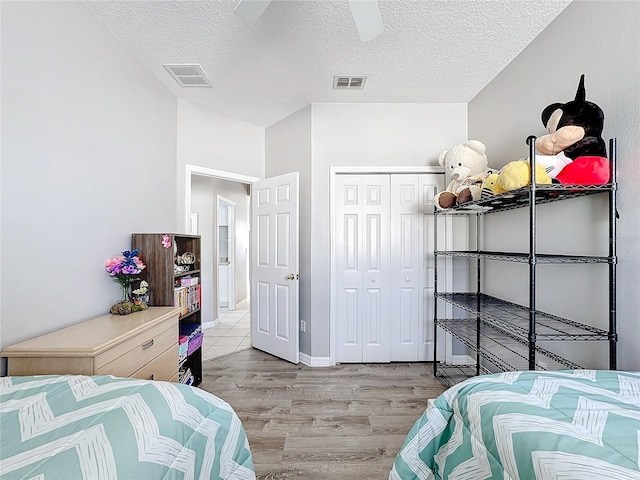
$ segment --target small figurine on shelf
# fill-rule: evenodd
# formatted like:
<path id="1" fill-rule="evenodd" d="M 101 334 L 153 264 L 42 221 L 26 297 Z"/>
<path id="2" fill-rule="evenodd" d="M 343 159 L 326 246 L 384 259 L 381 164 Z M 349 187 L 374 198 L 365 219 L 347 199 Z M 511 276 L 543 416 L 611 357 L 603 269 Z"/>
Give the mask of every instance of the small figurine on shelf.
<path id="1" fill-rule="evenodd" d="M 133 307 L 134 311 L 147 309 L 149 305 L 149 283 L 142 279 L 138 288 L 132 291 L 133 297 Z"/>

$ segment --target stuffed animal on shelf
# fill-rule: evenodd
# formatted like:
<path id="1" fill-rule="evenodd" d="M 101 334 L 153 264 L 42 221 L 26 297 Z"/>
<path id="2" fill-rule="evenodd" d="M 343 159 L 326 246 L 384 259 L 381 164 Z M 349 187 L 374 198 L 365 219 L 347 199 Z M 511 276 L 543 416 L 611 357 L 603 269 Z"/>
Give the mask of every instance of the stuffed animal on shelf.
<path id="1" fill-rule="evenodd" d="M 499 172 L 496 179 L 496 185 L 503 192 L 520 188 L 530 184 L 531 170 L 531 165 L 528 160 L 523 159 L 510 162 L 503 167 Z M 551 184 L 552 180 L 543 166 L 536 162 L 536 184 Z"/>
<path id="2" fill-rule="evenodd" d="M 439 164 L 445 168 L 445 172 L 450 175 L 451 179 L 446 189 L 435 196 L 435 204 L 437 209 L 445 209 L 474 200 L 480 199 L 481 195 L 482 184 L 489 175 L 498 171 L 488 167 L 485 144 L 476 140 L 470 140 L 465 143 L 457 145 L 440 153 L 438 160 Z"/>
<path id="3" fill-rule="evenodd" d="M 482 185 L 481 190 L 481 199 L 487 199 L 504 192 L 505 190 L 500 187 L 497 182 L 498 178 L 498 173 L 492 173 L 485 179 Z"/>
<path id="4" fill-rule="evenodd" d="M 526 159 L 521 159 L 507 163 L 499 172 L 489 175 L 482 184 L 481 193 L 481 199 L 486 200 L 502 193 L 524 187 L 530 184 L 531 171 L 530 162 Z M 551 184 L 552 180 L 543 166 L 536 163 L 536 184 Z"/>
<path id="5" fill-rule="evenodd" d="M 574 100 L 564 103 L 553 103 L 544 109 L 541 116 L 543 124 L 549 133 L 536 139 L 536 150 L 541 155 L 536 155 L 536 163 L 544 166 L 549 175 L 561 184 L 605 184 L 609 182 L 610 172 L 605 143 L 601 136 L 604 123 L 604 114 L 601 108 L 593 102 L 587 101 L 583 74 L 580 78 L 579 85 Z"/>
<path id="6" fill-rule="evenodd" d="M 575 99 L 566 103 L 553 103 L 544 109 L 541 116 L 543 124 L 549 133 L 536 139 L 536 184 L 558 183 L 563 184 L 607 184 L 610 176 L 609 160 L 606 155 L 606 146 L 601 136 L 604 122 L 604 114 L 601 108 L 594 103 L 586 100 L 586 93 L 584 85 L 584 75 L 581 75 Z M 530 183 L 530 165 L 527 159 L 512 161 L 504 166 L 492 182 L 494 186 L 488 185 L 483 192 L 483 198 L 526 186 Z"/>

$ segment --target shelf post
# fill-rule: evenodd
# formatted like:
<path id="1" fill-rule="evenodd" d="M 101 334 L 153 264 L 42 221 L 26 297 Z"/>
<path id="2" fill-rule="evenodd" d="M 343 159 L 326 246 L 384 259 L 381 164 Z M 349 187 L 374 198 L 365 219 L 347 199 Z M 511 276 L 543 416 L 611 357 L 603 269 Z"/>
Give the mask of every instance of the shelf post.
<path id="1" fill-rule="evenodd" d="M 481 330 L 480 307 L 481 303 L 480 299 L 481 291 L 481 261 L 480 256 L 476 256 L 476 296 L 477 300 L 476 309 L 477 314 L 476 317 L 476 343 L 477 347 L 476 352 L 476 375 L 480 375 L 482 357 L 480 353 Z M 478 253 L 480 249 L 480 216 L 477 212 L 475 215 L 476 219 L 476 253 Z"/>
<path id="2" fill-rule="evenodd" d="M 535 330 L 536 324 L 535 306 L 536 286 L 536 265 L 537 261 L 536 254 L 536 177 L 535 146 L 536 136 L 529 136 L 527 140 L 529 147 L 530 177 L 529 194 L 529 230 L 529 237 L 530 241 L 529 250 L 529 332 L 528 337 L 529 357 L 528 355 L 529 370 L 535 370 L 535 365 L 536 361 L 535 357 L 536 349 L 535 351 L 536 335 Z"/>
<path id="3" fill-rule="evenodd" d="M 434 289 L 433 330 L 434 328 L 433 337 L 433 369 L 434 377 L 437 377 L 437 344 L 438 342 L 437 335 L 438 325 L 437 327 L 438 312 L 438 296 L 437 298 L 438 290 L 438 257 L 437 253 L 438 249 L 438 231 L 437 227 L 438 223 L 438 215 L 434 205 L 434 213 L 433 217 L 434 225 L 433 229 L 434 235 Z"/>
<path id="4" fill-rule="evenodd" d="M 616 138 L 611 138 L 609 145 L 610 169 L 610 178 L 611 188 L 609 192 L 609 370 L 617 370 L 617 342 L 616 319 L 616 277 L 617 261 L 616 230 L 617 211 L 616 200 L 617 190 L 616 167 L 617 158 L 616 151 Z"/>

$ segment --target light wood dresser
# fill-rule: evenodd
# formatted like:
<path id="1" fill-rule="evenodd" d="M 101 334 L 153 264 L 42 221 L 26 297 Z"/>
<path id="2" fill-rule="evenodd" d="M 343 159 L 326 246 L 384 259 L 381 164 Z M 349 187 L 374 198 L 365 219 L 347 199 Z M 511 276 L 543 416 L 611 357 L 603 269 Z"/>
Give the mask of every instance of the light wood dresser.
<path id="1" fill-rule="evenodd" d="M 8 358 L 8 375 L 13 376 L 52 374 L 107 375 L 147 379 L 178 381 L 178 319 L 182 309 L 173 307 L 150 307 L 149 309 L 123 316 L 115 315 L 106 315 L 64 328 L 60 330 L 6 347 L 0 355 Z"/>

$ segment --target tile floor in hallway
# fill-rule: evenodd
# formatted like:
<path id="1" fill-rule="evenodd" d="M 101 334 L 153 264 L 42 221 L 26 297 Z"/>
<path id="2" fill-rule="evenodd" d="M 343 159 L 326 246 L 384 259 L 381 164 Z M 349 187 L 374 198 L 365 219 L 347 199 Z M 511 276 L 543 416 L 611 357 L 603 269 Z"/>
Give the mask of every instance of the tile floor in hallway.
<path id="1" fill-rule="evenodd" d="M 233 311 L 227 311 L 221 310 L 219 322 L 214 326 L 204 330 L 202 360 L 205 361 L 218 357 L 242 350 L 250 348 L 250 327 L 249 304 L 247 300 L 237 305 L 237 309 Z"/>

